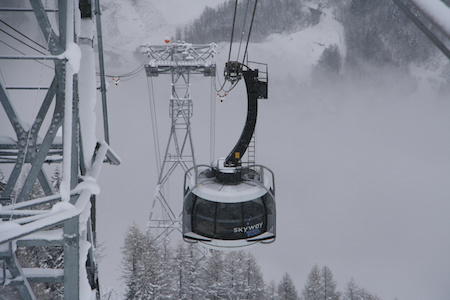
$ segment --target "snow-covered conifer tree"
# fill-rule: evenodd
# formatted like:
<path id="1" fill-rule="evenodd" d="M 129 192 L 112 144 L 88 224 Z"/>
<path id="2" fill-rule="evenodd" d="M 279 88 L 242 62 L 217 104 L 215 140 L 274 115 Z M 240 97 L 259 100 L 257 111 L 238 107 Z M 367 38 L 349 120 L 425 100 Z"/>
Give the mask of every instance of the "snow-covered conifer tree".
<path id="1" fill-rule="evenodd" d="M 308 276 L 307 281 L 302 292 L 303 300 L 319 300 L 323 298 L 319 297 L 323 294 L 323 288 L 321 283 L 321 279 L 319 267 L 316 265 L 314 265 Z"/>
<path id="2" fill-rule="evenodd" d="M 178 299 L 204 299 L 204 292 L 201 287 L 199 268 L 200 264 L 200 258 L 198 254 L 198 251 L 193 244 L 188 244 L 186 247 L 184 244 L 180 244 L 175 251 L 174 261 L 173 265 L 174 269 L 173 281 L 174 285 L 174 296 Z"/>
<path id="3" fill-rule="evenodd" d="M 173 292 L 171 288 L 171 272 L 170 261 L 172 258 L 171 250 L 167 241 L 163 241 L 159 246 L 149 231 L 145 234 L 141 232 L 137 225 L 133 225 L 129 230 L 125 238 L 124 245 L 122 249 L 123 257 L 122 261 L 123 275 L 127 289 L 126 290 L 126 299 L 170 299 Z"/>
<path id="4" fill-rule="evenodd" d="M 265 298 L 265 284 L 262 273 L 254 257 L 251 253 L 244 253 L 243 275 L 245 282 L 247 294 L 243 295 L 245 299 L 261 299 Z"/>
<path id="5" fill-rule="evenodd" d="M 231 252 L 226 255 L 224 261 L 224 268 L 222 278 L 223 283 L 226 285 L 227 299 L 239 299 L 243 298 L 248 289 L 245 278 L 243 273 L 244 257 L 244 251 L 237 251 L 235 252 Z"/>
<path id="6" fill-rule="evenodd" d="M 140 267 L 144 250 L 144 246 L 146 237 L 140 230 L 136 224 L 130 227 L 125 238 L 123 247 L 122 248 L 122 255 L 123 253 L 122 263 L 123 277 L 125 282 L 126 288 L 126 299 L 136 299 L 139 294 L 141 294 L 138 280 L 140 275 L 141 268 Z"/>
<path id="7" fill-rule="evenodd" d="M 290 275 L 287 273 L 285 273 L 278 287 L 278 299 L 283 300 L 297 300 L 298 298 L 298 294 L 292 279 Z"/>
<path id="8" fill-rule="evenodd" d="M 62 175 L 60 170 L 57 166 L 54 171 L 54 173 L 51 179 L 52 186 L 54 189 L 54 190 L 59 192 L 60 185 L 62 180 Z"/>
<path id="9" fill-rule="evenodd" d="M 328 300 L 339 300 L 340 298 L 340 293 L 336 291 L 336 283 L 333 278 L 333 274 L 328 266 L 324 266 L 321 271 L 321 278 L 322 292 L 321 299 Z"/>
<path id="10" fill-rule="evenodd" d="M 353 278 L 347 284 L 345 292 L 343 296 L 343 300 L 380 300 L 380 298 L 376 295 L 370 293 L 365 289 L 358 286 L 355 282 Z"/>
<path id="11" fill-rule="evenodd" d="M 277 300 L 278 298 L 277 289 L 275 281 L 272 280 L 267 286 L 266 284 L 265 292 L 265 296 L 267 300 Z"/>
<path id="12" fill-rule="evenodd" d="M 159 251 L 159 255 L 157 257 L 158 264 L 157 265 L 158 268 L 155 273 L 154 290 L 155 294 L 160 296 L 154 299 L 172 299 L 172 297 L 175 293 L 175 289 L 173 285 L 174 272 L 173 263 L 173 252 L 170 246 L 170 241 L 168 238 L 160 240 L 159 244 L 154 244 L 156 242 L 148 230 L 147 235 L 148 237 Z"/>
<path id="13" fill-rule="evenodd" d="M 223 280 L 224 268 L 224 260 L 222 252 L 218 251 L 212 251 L 211 255 L 208 260 L 204 267 L 202 268 L 201 275 L 202 288 L 205 292 L 205 299 L 221 299 L 226 298 L 227 292 L 227 287 Z"/>
<path id="14" fill-rule="evenodd" d="M 344 292 L 343 300 L 357 300 L 359 287 L 358 287 L 353 278 L 348 282 L 348 283 L 346 287 L 345 294 Z"/>

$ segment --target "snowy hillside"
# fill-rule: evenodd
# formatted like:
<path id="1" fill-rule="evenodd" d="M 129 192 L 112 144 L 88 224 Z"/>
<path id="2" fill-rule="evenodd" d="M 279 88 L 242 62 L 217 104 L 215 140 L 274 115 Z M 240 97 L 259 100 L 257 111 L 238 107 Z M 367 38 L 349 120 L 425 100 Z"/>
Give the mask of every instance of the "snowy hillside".
<path id="1" fill-rule="evenodd" d="M 312 27 L 309 27 L 303 30 L 289 34 L 273 34 L 268 37 L 264 43 L 260 43 L 252 44 L 249 49 L 249 59 L 252 60 L 267 62 L 270 66 L 272 76 L 276 83 L 281 82 L 285 82 L 291 78 L 296 78 L 296 83 L 309 83 L 312 67 L 316 65 L 322 54 L 325 49 L 333 45 L 337 46 L 342 57 L 344 58 L 346 54 L 346 49 L 343 26 L 335 20 L 331 12 L 327 12 L 321 15 L 320 23 Z M 291 87 L 295 90 L 295 84 Z"/>
<path id="2" fill-rule="evenodd" d="M 132 55 L 139 50 L 139 45 L 144 42 L 157 43 L 162 43 L 164 36 L 171 36 L 174 30 L 174 26 L 168 24 L 164 16 L 157 10 L 152 1 L 139 0 L 135 1 L 107 0 L 109 1 L 102 1 L 102 22 L 104 39 L 106 63 L 108 67 L 112 67 L 129 71 L 131 66 L 127 63 L 134 63 L 137 58 Z"/>

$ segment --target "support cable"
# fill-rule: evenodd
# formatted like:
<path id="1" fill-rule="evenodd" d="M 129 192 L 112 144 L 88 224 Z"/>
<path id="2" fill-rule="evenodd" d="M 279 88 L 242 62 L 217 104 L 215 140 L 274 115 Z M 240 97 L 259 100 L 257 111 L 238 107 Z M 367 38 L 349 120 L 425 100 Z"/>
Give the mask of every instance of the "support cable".
<path id="1" fill-rule="evenodd" d="M 247 4 L 246 9 L 244 16 L 244 20 L 242 28 L 241 39 L 240 38 L 239 48 L 238 52 L 237 57 L 239 57 L 241 49 L 243 39 L 245 30 L 245 25 L 247 21 L 246 21 L 247 19 L 248 11 L 250 0 L 247 0 Z"/>
<path id="2" fill-rule="evenodd" d="M 142 72 L 144 69 L 144 64 L 142 64 L 135 69 L 127 73 L 121 75 L 117 75 L 105 74 L 105 77 L 112 78 L 122 78 L 135 76 Z M 95 75 L 100 76 L 100 73 L 98 72 L 95 73 L 97 74 Z"/>
<path id="3" fill-rule="evenodd" d="M 229 52 L 228 61 L 232 60 L 231 59 L 231 55 L 232 47 L 234 36 L 235 27 L 237 11 L 238 4 L 238 0 L 236 0 L 235 3 L 235 7 L 233 20 L 232 29 L 230 45 Z"/>
<path id="4" fill-rule="evenodd" d="M 252 29 L 254 23 L 254 19 L 256 14 L 256 9 L 258 1 L 259 0 L 255 0 L 255 3 L 252 18 L 250 25 L 250 27 L 247 42 L 246 46 L 242 63 L 243 64 L 245 63 L 245 59 L 248 53 L 248 47 L 250 40 Z"/>
<path id="5" fill-rule="evenodd" d="M 48 48 L 45 47 L 35 41 L 29 37 L 5 22 L 6 21 L 0 20 L 0 22 L 19 34 L 24 37 L 28 40 L 32 42 L 38 46 L 44 49 L 45 50 L 49 51 Z"/>
<path id="6" fill-rule="evenodd" d="M 244 29 L 245 29 L 247 21 L 247 17 L 249 6 L 250 0 L 248 0 L 246 9 L 245 13 L 245 17 L 243 27 L 243 32 L 241 38 L 236 60 L 231 62 L 231 56 L 233 40 L 236 23 L 236 18 L 238 5 L 238 1 L 236 0 L 234 14 L 230 46 L 228 60 L 226 64 L 225 77 L 224 83 L 222 85 L 219 90 L 215 85 L 217 94 L 220 98 L 226 96 L 229 92 L 233 90 L 241 78 L 242 74 L 242 66 L 245 66 L 245 61 L 247 57 L 248 53 L 248 48 L 250 41 L 251 34 L 254 22 L 258 0 L 255 0 L 250 24 L 245 49 L 242 60 L 242 64 L 238 62 L 240 54 L 243 38 Z M 229 89 L 225 89 L 226 81 L 230 81 L 231 85 Z M 223 95 L 218 94 L 222 91 L 224 91 Z"/>
<path id="7" fill-rule="evenodd" d="M 23 44 L 36 51 L 37 52 L 38 52 L 43 55 L 47 55 L 47 54 L 26 43 L 18 38 L 7 32 L 2 29 L 0 29 L 0 32 L 2 32 L 15 40 Z"/>
<path id="8" fill-rule="evenodd" d="M 213 161 L 215 158 L 215 141 L 216 121 L 216 103 L 214 100 L 213 91 L 215 88 L 215 81 L 212 76 L 211 78 L 210 89 L 210 161 Z"/>
<path id="9" fill-rule="evenodd" d="M 153 82 L 152 78 L 147 78 L 147 83 L 150 100 L 150 106 L 151 114 L 152 126 L 154 142 L 156 162 L 157 170 L 157 174 L 160 174 L 161 168 L 161 163 L 160 146 L 159 142 L 158 129 L 156 115 L 156 109 L 154 91 Z"/>
<path id="10" fill-rule="evenodd" d="M 27 54 L 14 47 L 9 44 L 5 42 L 0 40 L 1 43 L 12 49 L 25 56 L 27 55 Z M 38 60 L 32 60 L 42 65 L 46 66 L 46 67 L 51 69 L 54 70 L 54 67 L 47 65 L 44 63 Z"/>
<path id="11" fill-rule="evenodd" d="M 141 74 L 144 70 L 144 68 L 143 68 L 141 69 L 140 70 L 140 71 L 134 74 L 125 76 L 126 79 L 122 80 L 124 81 L 128 81 L 132 80 Z M 123 76 L 119 76 L 119 78 L 123 78 Z"/>

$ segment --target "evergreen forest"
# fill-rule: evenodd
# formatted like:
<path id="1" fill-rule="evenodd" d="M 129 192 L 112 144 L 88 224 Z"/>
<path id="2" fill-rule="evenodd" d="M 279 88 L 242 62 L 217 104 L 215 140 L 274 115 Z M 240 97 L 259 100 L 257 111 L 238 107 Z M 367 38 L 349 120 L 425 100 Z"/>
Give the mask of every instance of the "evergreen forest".
<path id="1" fill-rule="evenodd" d="M 150 231 L 144 232 L 136 225 L 129 227 L 122 250 L 123 256 L 121 264 L 126 291 L 125 299 L 209 299 L 300 300 L 317 300 L 321 299 L 336 300 L 380 300 L 378 296 L 357 285 L 354 279 L 350 280 L 342 292 L 338 291 L 331 269 L 326 265 L 321 268 L 317 265 L 313 266 L 305 283 L 294 282 L 289 273 L 285 273 L 278 283 L 272 281 L 266 282 L 257 261 L 250 252 L 242 251 L 225 252 L 212 250 L 206 255 L 201 253 L 195 244 L 182 243 L 173 248 L 167 238 L 155 238 Z M 303 286 L 299 293 L 297 286 Z"/>

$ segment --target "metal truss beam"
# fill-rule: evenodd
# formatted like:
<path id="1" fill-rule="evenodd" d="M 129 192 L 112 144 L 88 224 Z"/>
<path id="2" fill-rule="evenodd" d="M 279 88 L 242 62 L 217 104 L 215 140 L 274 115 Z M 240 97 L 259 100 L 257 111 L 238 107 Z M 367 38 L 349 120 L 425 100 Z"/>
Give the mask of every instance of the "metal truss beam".
<path id="1" fill-rule="evenodd" d="M 0 184 L 0 262 L 3 266 L 0 282 L 16 287 L 19 291 L 23 299 L 37 299 L 31 287 L 36 282 L 53 283 L 57 282 L 64 285 L 64 299 L 85 299 L 86 284 L 99 295 L 97 268 L 95 257 L 95 208 L 95 188 L 93 189 L 103 163 L 120 164 L 120 160 L 106 142 L 95 142 L 91 150 L 84 151 L 80 122 L 79 102 L 85 101 L 86 88 L 84 82 L 85 78 L 81 78 L 70 69 L 72 65 L 64 58 L 67 45 L 74 43 L 86 48 L 86 37 L 79 37 L 78 24 L 82 22 L 78 8 L 83 8 L 82 16 L 93 22 L 94 4 L 93 0 L 58 0 L 54 8 L 44 8 L 42 0 L 30 0 L 31 9 L 0 9 L 1 13 L 24 14 L 34 13 L 36 23 L 47 43 L 43 55 L 0 56 L 0 69 L 4 61 L 21 61 L 28 62 L 45 60 L 53 63 L 54 77 L 46 75 L 47 83 L 41 86 L 27 84 L 27 75 L 23 76 L 21 85 L 9 87 L 6 82 L 0 82 L 0 109 L 4 110 L 14 131 L 15 137 L 0 137 L 0 165 L 11 165 L 11 171 L 5 184 Z M 17 247 L 28 249 L 32 247 L 57 247 L 62 251 L 64 259 L 63 269 L 30 268 L 21 264 L 20 256 L 16 252 Z M 70 171 L 63 174 L 69 174 L 69 201 L 65 202 L 64 198 L 53 188 L 43 164 L 61 164 L 63 161 Z M 23 94 L 9 92 L 10 90 L 45 91 L 43 97 L 36 96 L 36 102 L 39 107 L 29 126 L 15 107 Z M 80 68 L 95 75 L 95 63 L 81 59 Z M 32 192 L 38 182 L 45 196 L 33 199 Z M 49 21 L 48 13 L 57 13 L 58 22 L 56 26 Z M 85 50 L 94 56 L 93 39 Z M 106 110 L 106 87 L 102 91 L 103 106 Z M 97 19 L 99 23 L 99 0 L 95 0 Z M 63 134 L 62 140 L 57 137 L 58 130 L 62 128 Z M 83 182 L 83 176 L 90 178 L 95 182 Z M 96 94 L 96 87 L 91 85 L 89 92 Z M 104 124 L 108 125 L 107 114 L 104 114 Z M 109 142 L 109 133 L 106 128 L 105 137 Z M 83 280 L 82 271 L 85 270 L 87 278 Z M 30 165 L 29 171 L 24 169 L 24 165 Z M 104 69 L 99 72 L 104 75 Z M 6 68 L 2 73 L 7 74 Z"/>
<path id="2" fill-rule="evenodd" d="M 415 0 L 393 0 L 394 2 L 407 16 L 430 40 L 446 57 L 450 59 L 450 48 L 448 45 L 450 38 L 450 32 L 444 29 L 434 17 L 424 10 L 421 6 L 417 4 Z"/>

